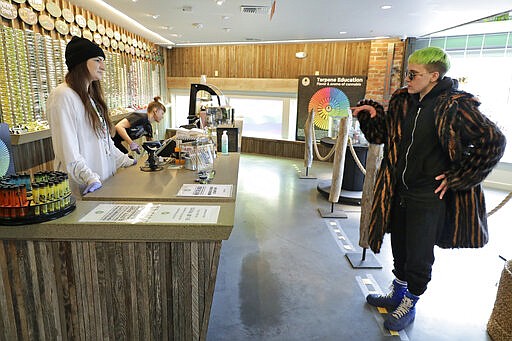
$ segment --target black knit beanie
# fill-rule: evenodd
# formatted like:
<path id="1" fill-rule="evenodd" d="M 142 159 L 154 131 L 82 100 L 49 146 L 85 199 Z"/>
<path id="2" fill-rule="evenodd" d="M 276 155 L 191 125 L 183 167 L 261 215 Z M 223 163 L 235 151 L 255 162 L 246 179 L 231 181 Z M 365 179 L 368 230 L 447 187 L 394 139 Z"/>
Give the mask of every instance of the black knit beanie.
<path id="1" fill-rule="evenodd" d="M 77 65 L 91 58 L 100 56 L 104 58 L 106 57 L 102 49 L 96 44 L 84 38 L 73 36 L 73 37 L 66 47 L 65 54 L 66 64 L 69 70 L 73 69 Z"/>

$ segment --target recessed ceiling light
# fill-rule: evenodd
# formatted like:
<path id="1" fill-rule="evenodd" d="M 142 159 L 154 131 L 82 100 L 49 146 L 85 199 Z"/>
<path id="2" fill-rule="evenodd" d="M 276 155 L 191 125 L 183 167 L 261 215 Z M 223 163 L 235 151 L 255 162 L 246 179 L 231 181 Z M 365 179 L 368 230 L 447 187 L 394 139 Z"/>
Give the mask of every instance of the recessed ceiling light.
<path id="1" fill-rule="evenodd" d="M 382 5 L 381 8 L 383 10 L 391 9 L 393 7 L 390 5 Z"/>
<path id="2" fill-rule="evenodd" d="M 231 18 L 228 16 L 222 16 L 222 20 L 228 20 Z"/>
<path id="3" fill-rule="evenodd" d="M 216 4 L 219 6 L 223 5 L 223 4 L 225 0 L 216 0 Z"/>
<path id="4" fill-rule="evenodd" d="M 225 27 L 222 29 L 226 32 L 230 32 L 231 30 L 231 28 L 229 27 Z"/>
<path id="5" fill-rule="evenodd" d="M 205 26 L 201 23 L 193 23 L 192 26 L 197 29 L 201 29 Z"/>
<path id="6" fill-rule="evenodd" d="M 347 34 L 347 31 L 340 31 L 339 34 L 342 35 Z"/>
<path id="7" fill-rule="evenodd" d="M 153 19 L 158 19 L 160 15 L 156 14 L 155 14 L 153 15 L 152 16 Z"/>
<path id="8" fill-rule="evenodd" d="M 162 26 L 159 28 L 166 30 L 171 30 L 174 28 L 170 26 Z"/>

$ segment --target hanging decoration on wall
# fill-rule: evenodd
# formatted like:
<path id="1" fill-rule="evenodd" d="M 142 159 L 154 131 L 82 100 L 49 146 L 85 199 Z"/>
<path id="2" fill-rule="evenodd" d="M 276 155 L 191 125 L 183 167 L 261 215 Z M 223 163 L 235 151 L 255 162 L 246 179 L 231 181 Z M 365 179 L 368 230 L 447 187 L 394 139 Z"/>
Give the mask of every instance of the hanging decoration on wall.
<path id="1" fill-rule="evenodd" d="M 75 24 L 71 24 L 69 28 L 70 34 L 73 36 L 81 37 L 82 35 L 80 28 L 76 25 Z"/>
<path id="2" fill-rule="evenodd" d="M 93 32 L 95 32 L 97 30 L 97 26 L 95 21 L 92 19 L 88 19 L 87 21 L 87 25 L 89 29 Z"/>
<path id="3" fill-rule="evenodd" d="M 105 35 L 106 28 L 105 27 L 103 24 L 99 23 L 97 26 L 97 29 L 98 33 L 102 34 L 100 35 Z"/>
<path id="4" fill-rule="evenodd" d="M 65 21 L 58 19 L 55 23 L 55 27 L 58 32 L 63 35 L 67 35 L 69 32 L 69 28 Z"/>
<path id="5" fill-rule="evenodd" d="M 70 24 L 74 22 L 74 16 L 73 12 L 69 9 L 67 8 L 63 8 L 61 12 L 63 18 Z"/>
<path id="6" fill-rule="evenodd" d="M 39 23 L 44 29 L 48 31 L 52 31 L 55 27 L 55 25 L 53 19 L 49 16 L 45 14 L 41 14 L 40 16 L 39 14 Z"/>
<path id="7" fill-rule="evenodd" d="M 315 118 L 314 122 L 315 136 L 319 139 L 328 136 L 330 126 L 329 123 L 330 118 L 341 118 L 350 114 L 350 106 L 355 104 L 364 97 L 366 89 L 366 77 L 360 76 L 315 75 L 313 76 L 299 76 L 297 112 L 296 139 L 304 141 L 304 127 L 308 114 L 311 110 L 315 111 Z"/>
<path id="8" fill-rule="evenodd" d="M 19 9 L 19 15 L 22 20 L 27 24 L 29 25 L 33 25 L 37 24 L 38 20 L 38 17 L 36 13 L 29 7 L 23 7 Z"/>
<path id="9" fill-rule="evenodd" d="M 17 12 L 16 7 L 12 4 L 4 0 L 0 1 L 0 16 L 4 17 L 6 19 L 12 20 L 16 18 L 17 16 Z"/>
<path id="10" fill-rule="evenodd" d="M 81 16 L 83 15 L 78 14 L 76 15 L 75 16 L 75 21 L 79 27 L 84 28 L 87 26 L 87 22 L 85 18 L 85 17 Z"/>
<path id="11" fill-rule="evenodd" d="M 37 11 L 44 11 L 45 7 L 43 0 L 28 0 L 28 2 L 32 8 Z"/>
<path id="12" fill-rule="evenodd" d="M 62 12 L 60 6 L 53 2 L 48 2 L 46 5 L 46 9 L 48 13 L 52 16 L 56 18 L 58 18 L 61 16 Z"/>

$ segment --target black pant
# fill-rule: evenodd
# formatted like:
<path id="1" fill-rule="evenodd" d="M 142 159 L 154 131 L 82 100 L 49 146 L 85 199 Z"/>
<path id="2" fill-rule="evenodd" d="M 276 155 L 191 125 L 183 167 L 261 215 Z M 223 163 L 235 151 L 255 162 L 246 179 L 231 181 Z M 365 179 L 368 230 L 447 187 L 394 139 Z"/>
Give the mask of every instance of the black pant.
<path id="1" fill-rule="evenodd" d="M 418 296 L 424 293 L 431 278 L 432 266 L 434 262 L 434 245 L 444 223 L 446 208 L 446 200 L 435 200 L 430 202 L 420 201 L 397 195 L 396 194 L 391 214 L 391 239 L 392 251 L 394 259 L 394 268 L 393 272 L 397 278 L 408 282 L 408 290 L 413 294 Z"/>
<path id="2" fill-rule="evenodd" d="M 126 149 L 122 143 L 123 140 L 122 139 L 119 135 L 115 135 L 113 139 L 114 143 L 114 144 L 119 150 L 125 154 L 128 154 L 128 150 Z"/>

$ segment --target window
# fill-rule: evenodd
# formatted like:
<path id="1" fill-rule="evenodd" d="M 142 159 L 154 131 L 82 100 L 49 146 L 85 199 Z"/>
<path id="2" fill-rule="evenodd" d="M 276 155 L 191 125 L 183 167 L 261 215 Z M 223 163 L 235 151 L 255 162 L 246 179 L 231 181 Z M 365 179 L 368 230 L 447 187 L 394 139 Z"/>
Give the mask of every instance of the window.
<path id="1" fill-rule="evenodd" d="M 225 92 L 229 105 L 235 109 L 235 119 L 243 119 L 243 125 L 242 135 L 245 136 L 275 139 L 293 140 L 295 137 L 296 113 L 296 104 L 297 106 L 296 94 L 281 93 L 255 94 L 237 92 L 233 93 Z M 172 90 L 172 109 L 173 115 L 172 122 L 172 126 L 176 127 L 182 125 L 189 124 L 187 119 L 189 107 L 189 93 L 184 90 Z"/>
<path id="2" fill-rule="evenodd" d="M 447 75 L 459 80 L 459 88 L 473 94 L 479 98 L 482 103 L 480 110 L 500 127 L 506 136 L 508 141 L 512 141 L 512 83 L 512 47 L 509 43 L 512 33 L 502 33 L 498 34 L 485 34 L 425 39 L 419 39 L 416 49 L 422 48 L 426 46 L 436 46 L 446 49 L 451 59 L 451 68 Z M 512 148 L 508 147 L 500 162 L 512 163 Z M 466 42 L 464 47 L 462 41 Z"/>

